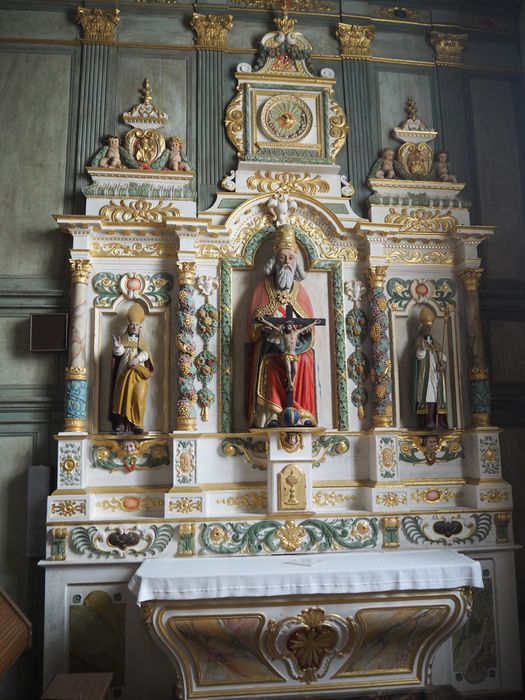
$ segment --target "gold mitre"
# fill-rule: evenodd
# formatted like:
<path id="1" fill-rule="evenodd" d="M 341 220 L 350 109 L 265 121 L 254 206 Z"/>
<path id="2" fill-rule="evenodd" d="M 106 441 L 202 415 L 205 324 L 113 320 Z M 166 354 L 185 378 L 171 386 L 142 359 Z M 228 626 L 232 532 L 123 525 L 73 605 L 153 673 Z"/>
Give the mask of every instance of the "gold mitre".
<path id="1" fill-rule="evenodd" d="M 294 228 L 291 225 L 285 224 L 278 227 L 277 233 L 275 237 L 274 245 L 273 247 L 275 252 L 283 249 L 298 251 L 299 247 L 296 241 Z"/>
<path id="2" fill-rule="evenodd" d="M 130 323 L 136 323 L 140 324 L 144 321 L 145 315 L 145 311 L 139 303 L 133 303 L 128 310 L 127 314 L 127 318 Z"/>
<path id="3" fill-rule="evenodd" d="M 419 315 L 419 319 L 422 325 L 433 325 L 436 315 L 434 311 L 429 306 L 425 305 L 421 311 Z"/>

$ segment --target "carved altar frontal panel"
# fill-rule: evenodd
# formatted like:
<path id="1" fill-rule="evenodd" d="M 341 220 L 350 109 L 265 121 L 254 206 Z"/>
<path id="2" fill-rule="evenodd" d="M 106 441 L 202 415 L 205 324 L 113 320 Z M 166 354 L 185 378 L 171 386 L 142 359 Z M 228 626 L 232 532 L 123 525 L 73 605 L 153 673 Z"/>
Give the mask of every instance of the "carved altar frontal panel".
<path id="1" fill-rule="evenodd" d="M 326 595 L 313 601 L 309 596 L 268 598 L 256 598 L 172 602 L 154 601 L 143 603 L 150 634 L 166 648 L 182 675 L 186 698 L 204 697 L 223 700 L 232 696 L 262 698 L 302 696 L 307 693 L 322 697 L 336 691 L 357 694 L 360 690 L 402 687 L 421 687 L 428 682 L 428 663 L 436 648 L 463 622 L 470 604 L 469 594 L 459 590 L 441 590 L 382 594 Z"/>

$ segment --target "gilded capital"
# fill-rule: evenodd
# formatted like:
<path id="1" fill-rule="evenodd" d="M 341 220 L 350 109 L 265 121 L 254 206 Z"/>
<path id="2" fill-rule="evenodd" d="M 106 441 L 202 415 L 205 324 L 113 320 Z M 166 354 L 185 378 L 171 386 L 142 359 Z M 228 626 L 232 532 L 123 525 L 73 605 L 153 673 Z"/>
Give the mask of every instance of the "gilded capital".
<path id="1" fill-rule="evenodd" d="M 479 413 L 472 413 L 472 423 L 473 427 L 490 427 L 490 414 L 487 412 L 481 412 Z"/>
<path id="2" fill-rule="evenodd" d="M 487 368 L 475 366 L 470 369 L 468 375 L 470 380 L 480 381 L 481 380 L 489 380 L 489 371 Z"/>
<path id="3" fill-rule="evenodd" d="M 369 52 L 371 43 L 375 35 L 375 29 L 374 25 L 359 25 L 339 23 L 337 28 L 336 35 L 340 43 L 340 55 L 347 58 L 352 58 L 365 60 L 370 54 Z"/>
<path id="4" fill-rule="evenodd" d="M 374 415 L 372 418 L 373 426 L 378 428 L 385 427 L 392 427 L 392 417 L 387 415 Z"/>
<path id="5" fill-rule="evenodd" d="M 85 432 L 87 423 L 85 419 L 81 418 L 65 418 L 64 425 L 64 430 L 67 432 Z"/>
<path id="6" fill-rule="evenodd" d="M 383 288 L 386 280 L 387 266 L 369 266 L 367 273 L 367 277 L 370 287 L 375 288 Z"/>
<path id="7" fill-rule="evenodd" d="M 200 48 L 215 49 L 225 49 L 227 42 L 227 35 L 233 25 L 233 15 L 205 15 L 197 13 L 193 13 L 191 22 L 191 26 L 195 35 L 195 45 Z"/>
<path id="8" fill-rule="evenodd" d="M 497 525 L 508 525 L 511 521 L 511 513 L 509 512 L 505 512 L 503 513 L 499 513 L 495 514 L 494 518 Z"/>
<path id="9" fill-rule="evenodd" d="M 384 527 L 391 528 L 398 528 L 400 525 L 400 518 L 397 516 L 389 516 L 391 517 L 387 517 L 383 518 L 383 523 Z"/>
<path id="10" fill-rule="evenodd" d="M 81 25 L 83 32 L 83 41 L 91 43 L 112 43 L 115 39 L 115 31 L 120 19 L 120 11 L 117 9 L 111 10 L 93 9 L 78 7 L 77 10 L 76 21 Z"/>
<path id="11" fill-rule="evenodd" d="M 84 367 L 66 367 L 65 374 L 65 380 L 87 380 L 87 369 Z"/>
<path id="12" fill-rule="evenodd" d="M 92 265 L 89 260 L 77 259 L 70 259 L 69 262 L 71 274 L 71 280 L 73 284 L 87 284 Z"/>
<path id="13" fill-rule="evenodd" d="M 190 285 L 194 284 L 196 272 L 196 263 L 191 261 L 179 262 L 181 261 L 177 262 L 178 276 L 179 285 Z"/>
<path id="14" fill-rule="evenodd" d="M 430 42 L 434 52 L 434 57 L 437 63 L 442 63 L 450 65 L 461 65 L 462 61 L 462 53 L 466 46 L 467 34 L 452 34 L 433 31 L 430 34 Z"/>
<path id="15" fill-rule="evenodd" d="M 483 272 L 483 268 L 477 267 L 479 268 L 468 268 L 458 273 L 458 275 L 462 281 L 467 292 L 477 292 L 479 287 L 479 283 Z"/>
<path id="16" fill-rule="evenodd" d="M 54 540 L 61 539 L 65 539 L 67 536 L 67 529 L 65 528 L 55 528 L 51 530 L 52 539 L 53 538 Z"/>
<path id="17" fill-rule="evenodd" d="M 178 415 L 176 418 L 176 429 L 186 431 L 192 431 L 196 430 L 196 418 L 188 415 Z"/>

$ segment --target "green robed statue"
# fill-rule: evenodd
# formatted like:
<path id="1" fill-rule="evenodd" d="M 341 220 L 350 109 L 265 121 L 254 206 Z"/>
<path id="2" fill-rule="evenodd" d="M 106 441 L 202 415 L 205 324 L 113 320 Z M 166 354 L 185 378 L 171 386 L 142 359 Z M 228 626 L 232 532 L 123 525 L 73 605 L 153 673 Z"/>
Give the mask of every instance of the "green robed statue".
<path id="1" fill-rule="evenodd" d="M 432 335 L 435 313 L 429 306 L 424 306 L 420 313 L 419 318 L 421 325 L 420 331 L 415 341 L 415 350 L 413 364 L 413 371 L 412 402 L 419 421 L 419 427 L 424 429 L 447 428 L 447 400 L 445 380 L 446 356 L 442 348 Z"/>

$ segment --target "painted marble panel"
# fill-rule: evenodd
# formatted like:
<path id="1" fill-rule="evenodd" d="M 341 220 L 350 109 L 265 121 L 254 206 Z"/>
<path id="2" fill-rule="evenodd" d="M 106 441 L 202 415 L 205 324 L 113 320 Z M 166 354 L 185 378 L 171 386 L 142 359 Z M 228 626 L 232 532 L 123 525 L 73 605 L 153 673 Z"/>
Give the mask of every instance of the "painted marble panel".
<path id="1" fill-rule="evenodd" d="M 263 615 L 233 615 L 217 618 L 213 616 L 206 616 L 191 618 L 171 618 L 167 626 L 185 646 L 191 655 L 196 668 L 199 684 L 254 683 L 281 680 L 275 671 L 265 663 L 259 651 L 260 634 L 265 621 Z"/>
<path id="2" fill-rule="evenodd" d="M 473 589 L 473 604 L 472 613 L 466 624 L 453 635 L 453 650 L 454 672 L 462 675 L 461 679 L 456 675 L 457 680 L 464 680 L 471 684 L 477 684 L 482 683 L 490 672 L 497 668 L 497 646 L 494 615 L 493 583 L 488 569 L 483 569 L 484 589 Z"/>
<path id="3" fill-rule="evenodd" d="M 73 603 L 69 609 L 69 673 L 113 672 L 113 685 L 120 686 L 124 684 L 125 662 L 125 621 L 126 605 L 115 600 L 119 594 L 113 596 L 102 590 L 93 590 L 83 598 L 80 594 L 73 596 Z"/>
<path id="4" fill-rule="evenodd" d="M 480 200 L 482 216 L 481 224 L 498 226 L 497 235 L 486 243 L 488 247 L 484 256 L 484 266 L 489 276 L 499 278 L 522 278 L 525 273 L 525 250 L 523 202 L 520 183 L 521 169 L 517 145 L 517 129 L 510 81 L 474 79 L 470 82 Z"/>
<path id="5" fill-rule="evenodd" d="M 0 185 L 3 225 L 0 231 L 0 249 L 9 251 L 9 273 L 40 276 L 50 275 L 63 276 L 66 239 L 58 234 L 50 214 L 63 212 L 70 103 L 70 89 L 72 54 L 69 47 L 62 52 L 3 51 L 0 60 L 0 84 L 4 87 L 0 107 L 0 122 L 9 137 L 9 150 L 17 157 L 3 158 L 0 173 Z"/>
<path id="6" fill-rule="evenodd" d="M 357 623 L 364 628 L 364 636 L 359 649 L 352 656 L 349 663 L 336 675 L 344 676 L 368 673 L 397 673 L 413 671 L 419 675 L 419 670 L 413 669 L 419 652 L 439 626 L 444 622 L 449 610 L 447 606 L 434 606 L 428 607 L 412 606 L 395 608 L 378 608 L 359 611 L 356 616 Z"/>

